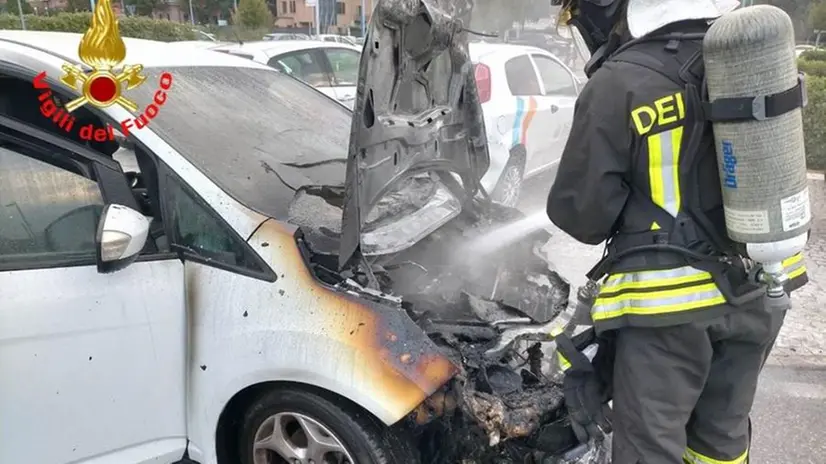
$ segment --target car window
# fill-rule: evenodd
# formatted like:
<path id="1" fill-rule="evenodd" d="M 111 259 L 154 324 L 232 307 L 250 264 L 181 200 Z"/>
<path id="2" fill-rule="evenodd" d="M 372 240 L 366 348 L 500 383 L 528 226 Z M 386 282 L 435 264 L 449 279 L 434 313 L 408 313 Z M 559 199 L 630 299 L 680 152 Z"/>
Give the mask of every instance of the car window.
<path id="1" fill-rule="evenodd" d="M 245 269 L 258 273 L 266 273 L 260 261 L 246 245 L 215 212 L 208 207 L 188 188 L 184 188 L 182 181 L 170 176 L 168 180 L 169 186 L 169 196 L 167 200 L 171 206 L 174 232 L 173 247 L 183 251 L 193 258 L 200 258 L 205 264 Z"/>
<path id="2" fill-rule="evenodd" d="M 268 64 L 273 67 L 293 76 L 315 87 L 326 86 L 330 86 L 330 80 L 322 65 L 318 61 L 313 53 L 309 51 L 299 52 L 273 57 Z"/>
<path id="3" fill-rule="evenodd" d="M 96 229 L 104 204 L 102 196 L 97 183 L 80 175 L 29 157 L 15 150 L 0 147 L 0 242 L 0 267 L 7 268 L 14 263 L 28 263 L 49 262 L 64 259 L 74 262 L 88 260 L 88 264 L 94 264 L 96 251 L 95 242 Z"/>
<path id="4" fill-rule="evenodd" d="M 506 62 L 505 66 L 506 76 L 511 93 L 516 96 L 542 95 L 537 77 L 530 59 L 527 55 L 521 55 Z"/>
<path id="5" fill-rule="evenodd" d="M 546 95 L 555 95 L 576 96 L 576 88 L 571 74 L 561 65 L 549 57 L 542 55 L 532 55 L 538 69 L 540 77 L 544 86 Z"/>
<path id="6" fill-rule="evenodd" d="M 331 65 L 334 81 L 334 85 L 341 86 L 355 86 L 358 80 L 358 70 L 360 57 L 360 53 L 346 49 L 325 49 L 325 52 Z"/>

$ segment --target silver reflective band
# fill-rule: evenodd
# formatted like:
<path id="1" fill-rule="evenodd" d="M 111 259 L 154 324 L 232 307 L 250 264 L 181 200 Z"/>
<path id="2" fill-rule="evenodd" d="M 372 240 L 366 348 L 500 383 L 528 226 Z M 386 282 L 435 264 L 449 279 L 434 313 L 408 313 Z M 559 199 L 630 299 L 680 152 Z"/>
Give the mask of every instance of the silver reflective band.
<path id="1" fill-rule="evenodd" d="M 654 271 L 645 271 L 629 273 L 622 273 L 609 276 L 600 288 L 600 294 L 605 294 L 612 293 L 624 290 L 639 289 L 646 289 L 654 287 L 661 287 L 684 284 L 693 283 L 711 279 L 712 277 L 710 273 L 688 266 L 666 270 Z"/>
<path id="2" fill-rule="evenodd" d="M 646 315 L 665 314 L 710 306 L 725 303 L 725 298 L 713 282 L 699 286 L 653 292 L 624 294 L 613 297 L 598 299 L 592 311 L 592 317 L 595 321 L 619 316 L 627 314 Z"/>

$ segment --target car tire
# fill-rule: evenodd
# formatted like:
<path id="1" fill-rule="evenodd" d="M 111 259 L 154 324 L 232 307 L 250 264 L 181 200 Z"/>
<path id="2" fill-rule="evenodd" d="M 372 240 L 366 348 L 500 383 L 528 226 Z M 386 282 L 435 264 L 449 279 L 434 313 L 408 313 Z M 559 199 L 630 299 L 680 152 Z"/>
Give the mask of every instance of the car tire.
<path id="1" fill-rule="evenodd" d="M 356 464 L 375 464 L 418 463 L 418 457 L 411 443 L 394 430 L 386 426 L 373 416 L 345 400 L 333 402 L 329 396 L 297 388 L 278 388 L 262 394 L 248 407 L 239 431 L 239 454 L 241 464 L 287 464 L 301 463 L 326 464 L 330 462 Z M 327 452 L 322 458 L 319 449 L 333 449 L 339 448 L 344 452 Z M 324 460 L 335 457 L 340 460 Z M 275 448 L 287 451 L 276 452 Z M 313 443 L 321 446 L 309 446 Z"/>
<path id="2" fill-rule="evenodd" d="M 519 204 L 519 199 L 524 178 L 524 156 L 519 156 L 519 152 L 513 152 L 508 163 L 505 167 L 495 187 L 491 196 L 494 202 L 510 207 L 515 207 Z"/>

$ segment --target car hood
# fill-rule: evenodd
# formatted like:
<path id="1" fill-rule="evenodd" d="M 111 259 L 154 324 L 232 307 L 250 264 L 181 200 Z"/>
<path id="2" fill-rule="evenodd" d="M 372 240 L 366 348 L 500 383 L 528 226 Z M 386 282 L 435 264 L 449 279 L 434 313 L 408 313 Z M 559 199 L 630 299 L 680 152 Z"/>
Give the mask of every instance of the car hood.
<path id="1" fill-rule="evenodd" d="M 463 24 L 469 21 L 473 2 L 469 0 L 379 0 L 375 7 L 360 62 L 358 87 L 353 113 L 346 177 L 339 259 L 342 267 L 355 255 L 372 247 L 375 254 L 397 251 L 413 244 L 459 213 L 477 193 L 480 178 L 487 171 L 489 162 L 484 124 Z M 367 242 L 363 233 L 369 229 L 368 218 L 378 203 L 411 202 L 414 196 L 427 211 L 417 216 L 410 214 L 411 209 L 395 205 L 384 209 L 397 213 L 384 215 L 383 223 L 396 225 L 380 233 L 384 241 L 382 247 Z M 415 238 L 394 240 L 396 232 Z M 421 191 L 430 191 L 430 196 L 422 199 Z"/>

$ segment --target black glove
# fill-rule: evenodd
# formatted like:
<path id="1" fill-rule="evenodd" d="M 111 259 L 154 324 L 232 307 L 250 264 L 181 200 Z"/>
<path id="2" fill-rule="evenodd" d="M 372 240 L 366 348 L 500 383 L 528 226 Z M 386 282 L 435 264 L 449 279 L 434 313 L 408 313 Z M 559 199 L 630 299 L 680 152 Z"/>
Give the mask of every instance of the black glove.
<path id="1" fill-rule="evenodd" d="M 565 335 L 556 336 L 557 349 L 568 364 L 563 381 L 563 388 L 566 407 L 569 413 L 573 430 L 580 442 L 586 443 L 593 439 L 600 439 L 611 432 L 610 409 L 605 402 L 606 398 L 606 387 L 600 378 L 600 374 L 590 360 L 581 352 L 577 349 L 572 340 Z M 602 352 L 607 346 L 601 346 L 596 356 L 602 360 L 607 353 Z M 582 334 L 579 338 L 586 339 L 593 334 Z"/>
<path id="2" fill-rule="evenodd" d="M 610 415 L 610 408 L 602 402 L 603 395 L 602 386 L 595 371 L 583 371 L 572 368 L 566 373 L 563 384 L 565 404 L 569 413 L 572 427 L 579 441 L 585 443 L 592 439 L 600 439 L 611 432 Z"/>

